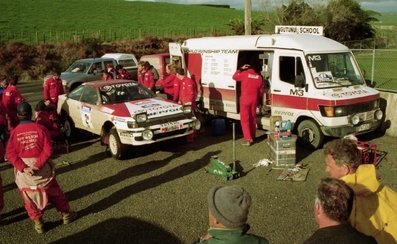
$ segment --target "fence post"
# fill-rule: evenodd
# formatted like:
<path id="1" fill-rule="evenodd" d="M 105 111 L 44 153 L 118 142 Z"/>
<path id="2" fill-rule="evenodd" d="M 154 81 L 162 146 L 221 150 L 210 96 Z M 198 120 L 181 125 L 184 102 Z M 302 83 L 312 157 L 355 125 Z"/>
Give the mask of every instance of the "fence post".
<path id="1" fill-rule="evenodd" d="M 375 64 L 375 56 L 376 52 L 374 51 L 376 51 L 375 46 L 375 40 L 374 42 L 373 52 L 372 61 L 372 65 L 371 70 L 372 68 L 371 75 L 371 85 L 373 88 L 374 84 L 374 80 Z"/>

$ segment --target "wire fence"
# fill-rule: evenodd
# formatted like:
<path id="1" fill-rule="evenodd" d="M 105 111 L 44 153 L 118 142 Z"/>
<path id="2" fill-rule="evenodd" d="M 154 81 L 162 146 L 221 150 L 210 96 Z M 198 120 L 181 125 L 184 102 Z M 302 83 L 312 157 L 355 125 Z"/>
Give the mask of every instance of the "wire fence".
<path id="1" fill-rule="evenodd" d="M 59 43 L 67 41 L 74 42 L 80 42 L 85 39 L 95 38 L 103 42 L 110 42 L 123 40 L 140 39 L 146 36 L 169 37 L 187 36 L 194 37 L 205 35 L 211 35 L 228 34 L 212 27 L 210 28 L 197 28 L 175 29 L 171 28 L 167 29 L 152 28 L 138 29 L 113 29 L 73 31 L 42 31 L 28 32 L 24 31 L 16 32 L 0 32 L 0 41 L 7 42 L 22 42 L 31 44 L 46 43 Z"/>
<path id="2" fill-rule="evenodd" d="M 367 82 L 376 88 L 384 90 L 397 91 L 397 49 L 352 49 L 359 65 Z"/>

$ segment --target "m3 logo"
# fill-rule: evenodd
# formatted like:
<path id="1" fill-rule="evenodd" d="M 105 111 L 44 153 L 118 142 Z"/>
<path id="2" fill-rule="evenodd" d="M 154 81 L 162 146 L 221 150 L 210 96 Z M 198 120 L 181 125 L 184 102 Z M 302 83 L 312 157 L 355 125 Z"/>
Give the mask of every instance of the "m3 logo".
<path id="1" fill-rule="evenodd" d="M 297 96 L 303 96 L 304 94 L 304 90 L 298 89 L 290 89 L 290 95 Z"/>

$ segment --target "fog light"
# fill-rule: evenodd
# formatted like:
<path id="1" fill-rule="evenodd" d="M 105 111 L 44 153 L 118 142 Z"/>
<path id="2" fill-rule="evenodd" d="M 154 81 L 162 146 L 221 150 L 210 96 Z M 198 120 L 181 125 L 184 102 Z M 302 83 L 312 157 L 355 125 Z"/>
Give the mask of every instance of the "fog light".
<path id="1" fill-rule="evenodd" d="M 197 119 L 196 118 L 194 126 L 194 130 L 200 130 L 201 126 L 201 121 Z"/>
<path id="2" fill-rule="evenodd" d="M 144 132 L 143 130 L 142 136 L 144 140 L 151 140 L 153 137 L 153 132 L 150 130 L 145 130 Z"/>
<path id="3" fill-rule="evenodd" d="M 357 125 L 360 121 L 360 119 L 358 115 L 355 115 L 351 117 L 351 122 L 353 125 Z"/>
<path id="4" fill-rule="evenodd" d="M 381 110 L 377 110 L 375 113 L 375 117 L 377 120 L 381 120 L 383 116 L 383 112 Z"/>

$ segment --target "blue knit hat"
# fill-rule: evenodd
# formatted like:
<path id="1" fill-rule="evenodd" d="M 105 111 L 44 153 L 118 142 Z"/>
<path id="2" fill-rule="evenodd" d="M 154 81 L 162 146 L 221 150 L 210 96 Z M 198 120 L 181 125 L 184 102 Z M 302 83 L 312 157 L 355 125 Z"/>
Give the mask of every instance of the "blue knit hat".
<path id="1" fill-rule="evenodd" d="M 248 192 L 244 190 L 241 186 L 234 185 L 230 186 L 216 186 L 211 189 L 207 197 L 208 202 L 208 206 L 211 213 L 218 221 L 226 227 L 231 228 L 235 228 L 244 226 L 246 224 L 251 203 L 251 198 Z"/>

